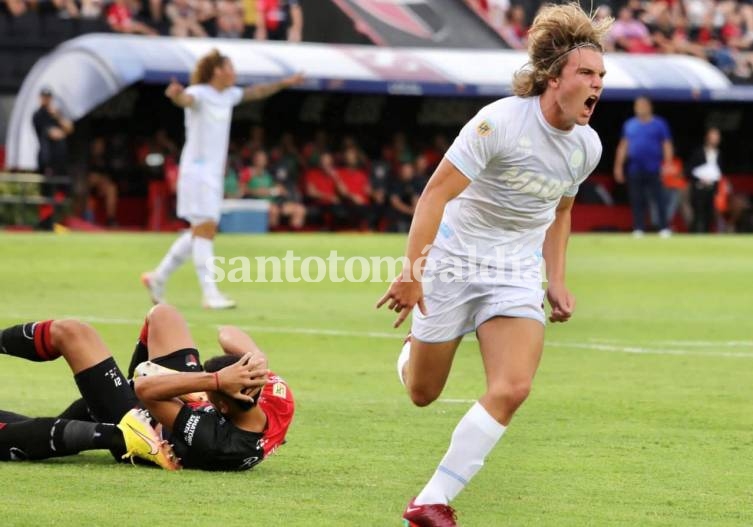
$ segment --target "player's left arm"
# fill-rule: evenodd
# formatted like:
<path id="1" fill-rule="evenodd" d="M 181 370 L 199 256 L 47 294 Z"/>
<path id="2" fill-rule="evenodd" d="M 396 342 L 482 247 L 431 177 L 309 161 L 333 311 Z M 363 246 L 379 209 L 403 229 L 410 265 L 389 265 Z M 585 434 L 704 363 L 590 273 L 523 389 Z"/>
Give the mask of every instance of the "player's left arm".
<path id="1" fill-rule="evenodd" d="M 267 98 L 285 89 L 299 85 L 303 83 L 304 77 L 302 73 L 297 74 L 284 78 L 278 81 L 248 86 L 243 89 L 243 93 L 242 102 L 245 102 Z"/>
<path id="2" fill-rule="evenodd" d="M 264 365 L 264 369 L 268 367 L 268 362 L 267 357 L 251 337 L 251 336 L 235 326 L 221 326 L 218 332 L 218 341 L 221 347 L 226 354 L 237 355 L 243 355 L 251 352 L 253 360 L 257 360 Z"/>
<path id="3" fill-rule="evenodd" d="M 575 299 L 565 285 L 566 253 L 571 226 L 571 212 L 575 200 L 575 196 L 563 196 L 557 206 L 554 220 L 547 231 L 543 247 L 543 256 L 546 263 L 547 285 L 547 297 L 552 309 L 550 315 L 550 322 L 566 322 L 571 316 L 575 307 Z"/>

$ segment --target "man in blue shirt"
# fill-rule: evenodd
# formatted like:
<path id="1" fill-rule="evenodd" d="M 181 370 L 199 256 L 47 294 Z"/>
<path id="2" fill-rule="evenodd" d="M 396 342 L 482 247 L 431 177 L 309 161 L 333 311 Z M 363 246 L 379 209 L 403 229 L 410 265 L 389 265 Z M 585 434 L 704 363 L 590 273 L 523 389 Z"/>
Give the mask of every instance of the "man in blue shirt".
<path id="1" fill-rule="evenodd" d="M 644 229 L 646 206 L 646 198 L 648 195 L 655 205 L 658 214 L 657 225 L 660 235 L 666 237 L 671 234 L 668 225 L 666 197 L 661 178 L 662 166 L 672 160 L 674 154 L 671 133 L 667 123 L 663 118 L 653 115 L 652 103 L 647 97 L 642 96 L 635 100 L 634 107 L 635 116 L 625 122 L 622 129 L 622 135 L 615 154 L 614 176 L 617 183 L 624 183 L 626 170 L 630 202 L 632 207 L 634 236 L 642 236 Z"/>

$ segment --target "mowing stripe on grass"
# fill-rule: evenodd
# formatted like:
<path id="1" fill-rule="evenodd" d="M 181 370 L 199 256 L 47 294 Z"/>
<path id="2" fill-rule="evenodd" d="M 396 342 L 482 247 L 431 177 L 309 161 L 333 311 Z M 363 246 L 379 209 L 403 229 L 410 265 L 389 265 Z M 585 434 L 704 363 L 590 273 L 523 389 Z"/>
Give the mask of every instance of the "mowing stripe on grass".
<path id="1" fill-rule="evenodd" d="M 653 343 L 661 347 L 638 346 L 626 344 L 621 344 L 614 340 L 593 338 L 588 342 L 546 341 L 545 346 L 552 348 L 567 348 L 620 353 L 660 355 L 741 358 L 753 358 L 753 341 L 657 341 Z M 404 338 L 404 333 L 393 332 L 354 331 L 319 328 L 252 326 L 238 324 L 238 328 L 255 333 L 282 334 L 300 334 L 338 337 L 391 339 L 397 342 Z M 137 327 L 143 323 L 143 319 L 73 315 L 69 314 L 59 318 L 74 318 L 85 322 L 118 325 L 132 325 Z M 682 349 L 672 349 L 676 345 L 688 347 L 724 348 L 740 348 L 744 351 L 706 351 Z M 36 317 L 5 313 L 0 315 L 4 319 L 27 320 Z"/>

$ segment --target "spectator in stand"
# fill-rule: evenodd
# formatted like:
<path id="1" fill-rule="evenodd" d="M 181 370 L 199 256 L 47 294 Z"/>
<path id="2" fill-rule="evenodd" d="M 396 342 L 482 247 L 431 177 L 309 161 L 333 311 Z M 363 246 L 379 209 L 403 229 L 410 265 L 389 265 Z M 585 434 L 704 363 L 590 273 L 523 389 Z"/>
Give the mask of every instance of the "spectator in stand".
<path id="1" fill-rule="evenodd" d="M 414 187 L 420 196 L 434 171 L 430 164 L 427 156 L 421 154 L 416 158 L 415 164 Z"/>
<path id="2" fill-rule="evenodd" d="M 78 6 L 74 0 L 51 0 L 52 5 L 57 9 L 57 16 L 63 19 L 78 18 L 80 14 Z"/>
<path id="3" fill-rule="evenodd" d="M 504 22 L 500 31 L 501 36 L 510 48 L 515 49 L 525 49 L 527 46 L 527 37 L 528 27 L 526 23 L 526 17 L 524 8 L 520 5 L 515 5 L 505 12 Z"/>
<path id="4" fill-rule="evenodd" d="M 642 236 L 645 230 L 646 196 L 649 195 L 657 210 L 657 226 L 662 237 L 667 237 L 671 235 L 668 224 L 665 190 L 662 183 L 661 174 L 663 165 L 670 163 L 674 156 L 672 138 L 668 124 L 663 118 L 654 115 L 651 101 L 646 97 L 639 97 L 634 104 L 635 116 L 625 122 L 622 129 L 622 135 L 616 151 L 614 166 L 614 176 L 617 183 L 627 183 L 633 217 L 633 234 L 637 237 Z"/>
<path id="5" fill-rule="evenodd" d="M 99 135 L 91 142 L 87 178 L 87 195 L 99 198 L 103 201 L 107 226 L 113 227 L 117 225 L 117 218 L 118 188 L 111 174 L 107 149 L 107 141 L 105 137 Z M 86 217 L 90 221 L 94 221 L 94 215 L 88 199 Z"/>
<path id="6" fill-rule="evenodd" d="M 688 177 L 690 184 L 691 203 L 693 214 L 690 231 L 697 233 L 705 233 L 710 232 L 715 222 L 714 201 L 718 188 L 719 182 L 723 174 L 719 146 L 721 142 L 721 135 L 719 129 L 715 127 L 709 127 L 706 132 L 703 145 L 694 151 L 688 161 Z"/>
<path id="7" fill-rule="evenodd" d="M 656 9 L 655 19 L 649 27 L 651 33 L 651 37 L 659 52 L 669 54 L 687 54 L 696 56 L 706 60 L 706 53 L 703 46 L 690 41 L 688 36 L 685 17 L 680 16 L 673 18 L 670 7 L 662 3 L 658 3 L 661 7 Z"/>
<path id="8" fill-rule="evenodd" d="M 240 176 L 240 189 L 242 198 L 264 199 L 270 202 L 269 215 L 269 228 L 274 229 L 279 228 L 281 219 L 288 219 L 290 227 L 297 230 L 303 227 L 307 210 L 302 204 L 290 198 L 285 187 L 276 181 L 268 169 L 268 157 L 265 151 L 259 150 L 254 154 L 253 165 L 242 170 Z"/>
<path id="9" fill-rule="evenodd" d="M 397 180 L 393 182 L 389 189 L 388 214 L 390 221 L 390 231 L 403 233 L 409 230 L 415 209 L 416 204 L 420 195 L 420 191 L 416 188 L 414 163 L 409 162 L 403 162 L 400 167 Z"/>
<path id="10" fill-rule="evenodd" d="M 371 192 L 368 174 L 361 160 L 361 152 L 354 143 L 344 151 L 344 166 L 338 169 L 338 183 L 337 188 L 347 214 L 349 226 L 361 229 L 365 228 L 367 224 Z"/>
<path id="11" fill-rule="evenodd" d="M 333 222 L 342 218 L 343 212 L 338 194 L 338 175 L 336 171 L 332 154 L 328 152 L 323 152 L 318 156 L 319 164 L 306 170 L 303 183 L 304 191 L 304 197 L 307 207 L 317 222 L 322 223 L 326 226 L 332 226 Z"/>
<path id="12" fill-rule="evenodd" d="M 136 20 L 133 3 L 128 0 L 114 0 L 112 4 L 108 7 L 106 17 L 107 23 L 114 32 L 132 34 L 157 35 L 157 31 L 146 24 Z"/>
<path id="13" fill-rule="evenodd" d="M 422 155 L 425 159 L 428 166 L 428 171 L 432 174 L 444 156 L 444 152 L 449 148 L 450 144 L 447 138 L 444 134 L 438 133 L 433 138 L 432 144 L 423 150 Z"/>
<path id="14" fill-rule="evenodd" d="M 20 17 L 29 12 L 27 4 L 24 0 L 5 0 L 5 3 L 8 13 L 14 18 Z"/>
<path id="15" fill-rule="evenodd" d="M 370 198 L 369 225 L 372 230 L 383 230 L 385 217 L 387 213 L 387 190 L 391 175 L 390 163 L 383 158 L 374 162 L 372 166 L 370 183 L 371 193 Z"/>
<path id="16" fill-rule="evenodd" d="M 216 19 L 217 29 L 216 36 L 220 38 L 242 38 L 244 29 L 243 22 L 243 16 L 242 7 L 240 3 L 234 0 L 219 0 L 217 3 L 217 14 Z"/>
<path id="17" fill-rule="evenodd" d="M 165 9 L 166 16 L 170 23 L 170 35 L 177 37 L 206 37 L 207 33 L 198 21 L 197 13 L 190 0 L 170 0 Z"/>
<path id="18" fill-rule="evenodd" d="M 258 0 L 242 0 L 243 22 L 244 27 L 243 38 L 254 38 L 256 31 L 256 27 L 258 23 L 258 12 L 259 10 L 257 4 Z"/>
<path id="19" fill-rule="evenodd" d="M 104 4 L 103 0 L 82 0 L 80 14 L 81 18 L 93 20 L 94 19 L 99 19 L 103 17 L 104 9 Z"/>
<path id="20" fill-rule="evenodd" d="M 307 166 L 312 167 L 320 166 L 320 156 L 330 151 L 330 141 L 328 133 L 325 129 L 321 128 L 316 130 L 313 139 L 304 145 L 302 152 L 303 158 Z"/>
<path id="21" fill-rule="evenodd" d="M 415 154 L 408 143 L 405 132 L 396 132 L 393 136 L 390 144 L 385 151 L 386 159 L 392 163 L 393 171 L 398 174 L 403 163 L 413 163 L 415 160 Z"/>
<path id="22" fill-rule="evenodd" d="M 655 51 L 654 44 L 648 29 L 644 23 L 634 16 L 634 12 L 626 6 L 619 9 L 617 21 L 615 21 L 609 34 L 609 39 L 613 44 L 615 49 L 619 51 L 624 51 L 632 53 L 652 53 Z"/>
<path id="23" fill-rule="evenodd" d="M 504 26 L 507 12 L 510 8 L 510 4 L 509 0 L 488 0 L 488 13 L 487 15 L 489 23 L 493 28 L 499 32 Z"/>
<path id="24" fill-rule="evenodd" d="M 217 31 L 215 2 L 212 0 L 195 0 L 195 5 L 197 16 L 197 20 L 208 35 L 215 35 Z"/>
<path id="25" fill-rule="evenodd" d="M 304 21 L 302 9 L 298 0 L 257 0 L 257 22 L 255 38 L 259 40 L 286 40 L 292 42 L 300 42 L 302 38 L 303 25 Z"/>
<path id="26" fill-rule="evenodd" d="M 278 144 L 274 149 L 273 159 L 276 172 L 284 171 L 286 177 L 275 176 L 280 181 L 290 182 L 293 186 L 298 186 L 304 162 L 303 157 L 299 151 L 293 134 L 289 132 L 283 133 Z"/>

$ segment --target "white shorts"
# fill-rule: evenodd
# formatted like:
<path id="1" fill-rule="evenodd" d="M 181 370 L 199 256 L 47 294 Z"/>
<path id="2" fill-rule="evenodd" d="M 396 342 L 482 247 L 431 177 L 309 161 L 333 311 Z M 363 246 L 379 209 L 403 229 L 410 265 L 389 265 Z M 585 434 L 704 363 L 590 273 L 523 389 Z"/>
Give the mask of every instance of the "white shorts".
<path id="1" fill-rule="evenodd" d="M 192 226 L 211 221 L 219 223 L 223 198 L 223 189 L 221 183 L 222 179 L 186 170 L 181 172 L 177 186 L 177 216 L 188 221 Z"/>
<path id="2" fill-rule="evenodd" d="M 443 269 L 427 269 L 424 274 L 424 299 L 428 314 L 424 316 L 416 306 L 413 311 L 411 334 L 418 340 L 430 343 L 446 342 L 476 330 L 479 326 L 488 320 L 498 316 L 533 319 L 545 325 L 545 316 L 543 302 L 545 291 L 539 286 L 513 285 L 495 282 L 485 282 L 479 279 L 458 278 L 457 281 L 446 282 L 440 281 L 438 275 Z M 426 283 L 429 278 L 434 278 L 430 283 Z"/>

